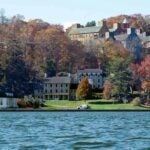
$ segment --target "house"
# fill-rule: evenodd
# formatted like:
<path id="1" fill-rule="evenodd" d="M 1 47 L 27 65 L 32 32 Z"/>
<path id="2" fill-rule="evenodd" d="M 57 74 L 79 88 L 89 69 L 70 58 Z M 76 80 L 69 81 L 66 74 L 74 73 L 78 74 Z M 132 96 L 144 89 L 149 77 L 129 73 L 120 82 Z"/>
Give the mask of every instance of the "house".
<path id="1" fill-rule="evenodd" d="M 0 97 L 0 108 L 17 108 L 18 107 L 17 104 L 17 99 L 15 98 L 11 98 L 5 97 L 7 98 L 2 97 L 1 99 Z"/>
<path id="2" fill-rule="evenodd" d="M 34 86 L 34 97 L 38 98 L 43 99 L 43 83 L 36 83 Z"/>
<path id="3" fill-rule="evenodd" d="M 129 28 L 128 27 L 127 32 L 126 34 L 122 34 L 114 36 L 115 40 L 120 41 L 124 47 L 128 49 L 133 55 L 134 53 L 135 59 L 136 57 L 137 62 L 140 61 L 141 56 L 141 52 L 143 49 L 144 47 L 146 52 L 147 50 L 147 54 L 150 48 L 150 36 L 146 36 L 146 34 L 144 33 L 140 33 L 138 29 L 133 28 Z"/>
<path id="4" fill-rule="evenodd" d="M 145 32 L 141 33 L 143 32 L 139 29 L 134 28 L 130 27 L 130 23 L 129 22 L 125 17 L 122 23 L 115 23 L 113 24 L 113 28 L 109 29 L 109 32 L 106 32 L 105 35 L 105 39 L 109 39 L 110 38 L 115 40 L 120 41 L 120 43 L 132 53 L 133 53 L 137 61 L 140 59 L 141 55 L 142 48 L 146 48 L 146 49 L 150 48 L 150 36 L 147 36 Z"/>
<path id="5" fill-rule="evenodd" d="M 85 69 L 83 70 L 78 70 L 77 73 L 73 74 L 68 73 L 66 74 L 58 73 L 57 76 L 51 77 L 45 77 L 40 85 L 35 86 L 34 95 L 36 97 L 41 98 L 45 100 L 75 100 L 76 98 L 76 92 L 78 85 L 83 77 L 88 77 L 89 81 L 89 82 L 92 86 L 93 89 L 98 89 L 102 88 L 104 83 L 105 79 L 103 76 L 102 71 L 101 69 Z"/>
<path id="6" fill-rule="evenodd" d="M 76 24 L 72 25 L 68 31 L 68 36 L 69 36 L 71 40 L 77 40 L 83 43 L 84 44 L 89 41 L 92 40 L 100 39 L 101 38 L 105 38 L 105 32 L 109 31 L 108 30 L 106 23 L 106 21 L 104 20 L 100 22 L 99 21 L 98 26 L 84 27 L 79 24 Z"/>
<path id="7" fill-rule="evenodd" d="M 79 84 L 80 82 L 84 77 L 88 77 L 89 81 L 89 82 L 92 86 L 93 89 L 99 89 L 103 87 L 104 81 L 105 80 L 102 73 L 103 73 L 101 69 L 86 69 L 82 70 L 78 70 L 77 73 L 77 80 Z"/>
<path id="8" fill-rule="evenodd" d="M 128 20 L 125 18 L 124 19 L 121 23 L 114 23 L 112 28 L 109 29 L 109 33 L 113 33 L 113 35 L 118 35 L 127 33 L 127 29 L 130 28 L 130 24 Z"/>
<path id="9" fill-rule="evenodd" d="M 70 90 L 71 78 L 69 77 L 61 77 L 57 76 L 55 77 L 45 78 L 43 82 L 43 98 L 47 100 L 69 100 L 70 98 Z"/>

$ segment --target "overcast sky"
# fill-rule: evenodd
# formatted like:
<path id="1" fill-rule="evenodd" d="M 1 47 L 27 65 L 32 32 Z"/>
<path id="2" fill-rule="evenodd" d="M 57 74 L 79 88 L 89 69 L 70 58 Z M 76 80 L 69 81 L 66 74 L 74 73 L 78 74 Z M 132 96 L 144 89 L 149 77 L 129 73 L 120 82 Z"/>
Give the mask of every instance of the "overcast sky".
<path id="1" fill-rule="evenodd" d="M 84 24 L 88 21 L 95 20 L 97 21 L 108 17 L 117 15 L 122 14 L 131 14 L 140 13 L 144 15 L 150 14 L 150 0 L 0 0 L 0 8 L 6 9 L 5 10 L 5 14 L 10 17 L 16 14 L 20 14 L 24 16 L 26 20 L 38 18 L 48 22 L 51 23 L 57 23 L 62 24 L 66 26 L 70 25 L 70 23 L 80 22 L 80 23 Z"/>

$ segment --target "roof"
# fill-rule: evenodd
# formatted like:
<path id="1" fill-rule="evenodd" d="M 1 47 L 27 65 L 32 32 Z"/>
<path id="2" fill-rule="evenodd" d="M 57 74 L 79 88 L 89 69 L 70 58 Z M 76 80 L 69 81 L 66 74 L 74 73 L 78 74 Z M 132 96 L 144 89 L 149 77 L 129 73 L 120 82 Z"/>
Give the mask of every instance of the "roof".
<path id="1" fill-rule="evenodd" d="M 87 27 L 79 28 L 75 28 L 70 30 L 69 34 L 79 34 L 92 33 L 96 33 L 100 32 L 100 31 L 102 27 L 100 26 L 93 26 L 91 27 Z"/>
<path id="2" fill-rule="evenodd" d="M 122 34 L 120 35 L 116 35 L 115 38 L 116 40 L 121 41 L 125 41 L 129 35 L 127 34 Z"/>
<path id="3" fill-rule="evenodd" d="M 51 77 L 49 78 L 45 78 L 44 81 L 46 83 L 59 83 L 57 84 L 62 83 L 70 83 L 71 82 L 71 78 L 69 77 Z"/>
<path id="4" fill-rule="evenodd" d="M 100 69 L 86 69 L 82 70 L 78 70 L 77 73 L 102 73 L 102 70 Z"/>
<path id="5" fill-rule="evenodd" d="M 130 22 L 126 19 L 128 18 L 124 18 L 123 22 L 122 23 L 126 24 Z"/>
<path id="6" fill-rule="evenodd" d="M 142 42 L 150 42 L 150 36 L 140 36 L 139 34 L 139 38 L 140 38 Z"/>
<path id="7" fill-rule="evenodd" d="M 111 28 L 109 28 L 109 32 L 112 32 L 116 30 L 117 29 Z"/>

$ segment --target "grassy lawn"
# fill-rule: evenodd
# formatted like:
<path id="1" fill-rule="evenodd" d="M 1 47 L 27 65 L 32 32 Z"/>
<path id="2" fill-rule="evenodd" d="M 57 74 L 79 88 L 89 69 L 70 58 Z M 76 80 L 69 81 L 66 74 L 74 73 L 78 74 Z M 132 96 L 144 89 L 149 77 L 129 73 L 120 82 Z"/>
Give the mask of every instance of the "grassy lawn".
<path id="1" fill-rule="evenodd" d="M 149 108 L 147 108 L 138 106 L 134 106 L 130 104 L 113 104 L 112 101 L 104 100 L 96 100 L 80 101 L 73 101 L 61 100 L 59 101 L 46 101 L 45 103 L 46 107 L 42 107 L 42 109 L 58 110 L 73 109 L 77 109 L 77 107 L 83 104 L 88 104 L 92 110 L 144 110 Z M 150 111 L 150 108 L 149 109 Z"/>

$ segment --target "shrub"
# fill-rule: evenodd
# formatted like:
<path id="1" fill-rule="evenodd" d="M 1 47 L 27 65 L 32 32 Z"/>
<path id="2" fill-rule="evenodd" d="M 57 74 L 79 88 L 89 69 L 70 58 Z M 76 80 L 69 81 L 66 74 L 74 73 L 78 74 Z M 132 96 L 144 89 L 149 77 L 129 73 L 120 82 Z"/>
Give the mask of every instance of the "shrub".
<path id="1" fill-rule="evenodd" d="M 33 108 L 39 108 L 40 104 L 39 98 L 38 100 L 37 98 L 33 100 Z"/>
<path id="2" fill-rule="evenodd" d="M 18 99 L 17 102 L 18 107 L 21 108 L 28 108 L 26 107 L 31 108 L 39 108 L 40 107 L 40 103 L 39 99 L 34 99 L 31 101 L 27 101 L 23 99 Z"/>
<path id="3" fill-rule="evenodd" d="M 137 97 L 133 99 L 131 103 L 133 106 L 140 106 L 141 105 L 141 101 L 139 97 Z"/>
<path id="4" fill-rule="evenodd" d="M 26 101 L 22 99 L 18 99 L 17 102 L 18 107 L 21 108 L 26 108 L 27 106 L 27 105 Z"/>

